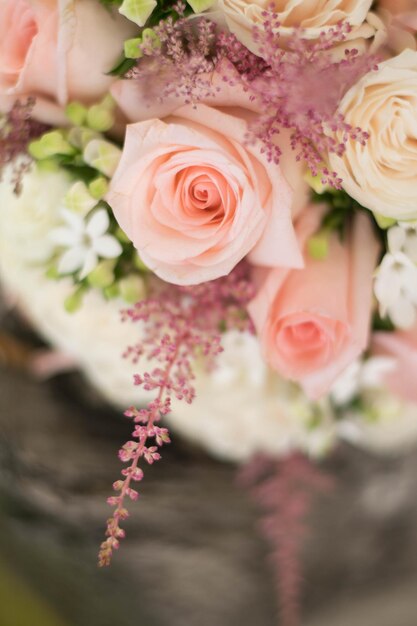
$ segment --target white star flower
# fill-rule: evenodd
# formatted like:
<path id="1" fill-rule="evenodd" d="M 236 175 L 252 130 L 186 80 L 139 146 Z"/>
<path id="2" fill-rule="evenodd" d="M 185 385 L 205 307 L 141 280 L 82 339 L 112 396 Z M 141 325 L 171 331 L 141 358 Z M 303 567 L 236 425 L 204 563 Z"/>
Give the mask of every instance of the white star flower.
<path id="1" fill-rule="evenodd" d="M 413 263 L 417 264 L 417 222 L 413 221 L 414 222 L 400 222 L 395 226 L 388 230 L 388 245 L 389 251 L 393 254 L 400 252 L 404 253 Z"/>
<path id="2" fill-rule="evenodd" d="M 86 222 L 82 216 L 64 208 L 61 212 L 65 225 L 54 229 L 50 234 L 50 238 L 56 245 L 67 249 L 61 256 L 58 267 L 59 274 L 69 274 L 80 270 L 79 278 L 83 279 L 96 267 L 99 257 L 107 259 L 116 258 L 122 253 L 122 247 L 115 237 L 106 233 L 110 224 L 108 213 L 105 209 L 98 209 Z"/>
<path id="3" fill-rule="evenodd" d="M 395 326 L 404 329 L 412 327 L 416 320 L 417 292 L 417 266 L 402 252 L 396 252 L 393 254 L 388 252 L 384 257 L 377 271 L 374 286 L 374 293 L 380 305 L 380 313 L 384 317 L 388 314 Z"/>

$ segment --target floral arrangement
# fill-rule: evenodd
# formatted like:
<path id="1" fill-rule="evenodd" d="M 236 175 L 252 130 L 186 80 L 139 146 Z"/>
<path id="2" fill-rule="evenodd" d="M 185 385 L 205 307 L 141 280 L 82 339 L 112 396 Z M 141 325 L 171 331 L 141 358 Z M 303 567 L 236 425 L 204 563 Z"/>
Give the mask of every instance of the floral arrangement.
<path id="1" fill-rule="evenodd" d="M 143 465 L 160 460 L 160 448 L 169 442 L 169 424 L 223 458 L 246 460 L 259 452 L 282 458 L 294 450 L 321 457 L 343 438 L 368 448 L 393 450 L 417 436 L 417 395 L 413 372 L 417 359 L 417 5 L 415 0 L 285 0 L 268 4 L 250 0 L 187 0 L 0 0 L 0 274 L 4 289 L 47 338 L 74 361 L 113 404 L 126 407 L 133 424 L 132 438 L 118 452 L 125 466 L 108 502 L 113 508 L 98 560 L 107 566 L 124 533 L 122 522 L 127 517 L 126 500 L 139 497 L 134 485 L 143 479 Z M 296 623 L 292 608 L 287 623 Z"/>

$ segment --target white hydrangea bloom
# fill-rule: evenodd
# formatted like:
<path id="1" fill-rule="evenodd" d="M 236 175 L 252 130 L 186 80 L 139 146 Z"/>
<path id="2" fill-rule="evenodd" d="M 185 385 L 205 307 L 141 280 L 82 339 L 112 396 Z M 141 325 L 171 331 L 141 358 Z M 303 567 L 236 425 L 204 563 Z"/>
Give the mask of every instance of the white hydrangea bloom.
<path id="1" fill-rule="evenodd" d="M 57 246 L 67 248 L 60 258 L 57 269 L 60 274 L 69 274 L 80 270 L 79 278 L 83 279 L 97 266 L 99 257 L 107 259 L 117 258 L 122 252 L 122 246 L 114 236 L 107 234 L 110 223 L 108 214 L 105 209 L 100 209 L 93 213 L 87 220 L 81 215 L 67 209 L 63 208 L 60 213 L 66 225 L 54 229 L 50 232 L 49 239 Z"/>
<path id="2" fill-rule="evenodd" d="M 337 428 L 338 436 L 356 446 L 382 454 L 397 454 L 412 448 L 417 440 L 417 404 L 402 401 L 382 387 L 364 394 L 363 399 L 367 406 L 367 414 L 357 411 L 352 411 L 339 422 Z"/>
<path id="3" fill-rule="evenodd" d="M 334 403 L 339 406 L 343 406 L 347 404 L 364 391 L 379 388 L 382 386 L 385 374 L 395 369 L 396 364 L 394 358 L 382 357 L 374 357 L 364 360 L 358 359 L 349 365 L 336 381 L 333 386 L 330 393 Z"/>
<path id="4" fill-rule="evenodd" d="M 313 454 L 323 454 L 338 436 L 348 438 L 356 444 L 377 450 L 394 451 L 406 446 L 417 439 L 417 405 L 404 405 L 387 393 L 369 392 L 369 409 L 372 420 L 353 412 L 340 422 L 335 420 L 328 399 L 313 406 L 294 384 L 282 380 L 266 366 L 262 358 L 257 339 L 251 335 L 229 332 L 223 336 L 224 350 L 214 371 L 208 372 L 201 367 L 196 374 L 197 400 L 191 405 L 175 401 L 169 423 L 174 429 L 198 443 L 220 458 L 243 461 L 258 451 L 282 455 L 294 449 L 301 449 Z M 73 358 L 89 380 L 110 403 L 121 410 L 132 404 L 143 405 L 153 395 L 133 385 L 133 373 L 149 367 L 149 363 L 133 365 L 120 356 L 126 346 L 140 340 L 141 325 L 121 324 L 119 310 L 125 306 L 121 301 L 105 299 L 94 289 L 87 293 L 81 309 L 71 315 L 66 312 L 62 304 L 73 288 L 71 280 L 49 281 L 44 274 L 44 269 L 28 262 L 28 250 L 22 245 L 22 233 L 31 233 L 30 246 L 34 249 L 47 245 L 47 231 L 55 225 L 57 209 L 71 184 L 64 174 L 39 174 L 34 171 L 26 177 L 23 196 L 16 198 L 4 184 L 0 184 L 0 277 L 7 290 L 13 293 L 18 304 L 40 333 L 53 345 Z M 35 207 L 39 197 L 43 200 L 48 217 L 40 229 L 37 211 L 23 209 L 23 203 Z M 361 380 L 373 377 L 380 366 L 375 363 L 370 372 L 361 374 Z"/>
<path id="5" fill-rule="evenodd" d="M 384 317 L 388 314 L 395 326 L 402 329 L 409 328 L 413 326 L 417 318 L 416 312 L 417 300 L 417 266 L 403 252 L 399 251 L 394 253 L 389 252 L 384 257 L 377 271 L 374 286 L 374 292 L 380 306 L 380 313 Z"/>
<path id="6" fill-rule="evenodd" d="M 71 178 L 65 173 L 42 170 L 33 165 L 31 171 L 25 175 L 21 194 L 17 197 L 13 192 L 13 186 L 10 182 L 13 174 L 10 168 L 6 168 L 3 181 L 0 185 L 0 229 L 3 247 L 12 247 L 22 261 L 32 264 L 41 264 L 47 262 L 52 255 L 55 246 L 47 238 L 47 234 L 61 222 L 57 208 L 71 185 Z"/>
<path id="7" fill-rule="evenodd" d="M 389 251 L 394 254 L 401 252 L 407 256 L 413 263 L 417 264 L 417 221 L 411 222 L 401 222 L 389 229 L 387 234 Z"/>

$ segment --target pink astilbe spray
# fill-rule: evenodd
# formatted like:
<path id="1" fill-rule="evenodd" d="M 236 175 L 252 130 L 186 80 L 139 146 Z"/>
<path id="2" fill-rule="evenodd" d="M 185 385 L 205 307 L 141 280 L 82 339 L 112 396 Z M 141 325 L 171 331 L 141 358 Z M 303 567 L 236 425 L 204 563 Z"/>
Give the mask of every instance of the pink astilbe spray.
<path id="1" fill-rule="evenodd" d="M 279 136 L 283 129 L 289 129 L 291 146 L 296 152 L 296 159 L 305 161 L 314 176 L 321 174 L 323 183 L 340 189 L 342 181 L 335 172 L 330 172 L 326 165 L 326 155 L 333 152 L 340 156 L 344 153 L 347 141 L 352 139 L 364 145 L 369 137 L 368 133 L 347 123 L 337 109 L 343 96 L 361 77 L 372 69 L 377 69 L 375 56 L 368 54 L 360 55 L 357 49 L 346 49 L 341 59 L 334 48 L 342 46 L 352 29 L 348 23 L 342 22 L 322 33 L 316 41 L 305 39 L 303 29 L 294 29 L 293 33 L 282 42 L 278 32 L 280 25 L 277 15 L 270 11 L 263 11 L 263 28 L 254 27 L 253 36 L 267 67 L 256 77 L 243 77 L 251 94 L 259 104 L 260 113 L 256 122 L 250 126 L 251 141 L 261 140 L 269 160 L 278 163 L 281 155 Z M 341 140 L 335 137 L 341 132 Z"/>
<path id="2" fill-rule="evenodd" d="M 184 15 L 186 5 L 179 1 L 173 8 L 178 16 L 178 20 L 170 16 L 152 29 L 157 37 L 158 44 L 153 38 L 145 39 L 139 48 L 143 56 L 136 67 L 128 72 L 127 77 L 131 79 L 137 79 L 146 84 L 146 90 L 150 104 L 155 96 L 160 101 L 173 97 L 178 99 L 179 105 L 198 101 L 213 95 L 213 89 L 211 75 L 216 65 L 215 61 L 217 41 L 217 25 L 210 20 L 203 18 L 187 19 Z"/>
<path id="3" fill-rule="evenodd" d="M 149 99 L 156 97 L 162 101 L 167 98 L 176 98 L 180 104 L 196 103 L 208 98 L 214 101 L 221 87 L 212 85 L 215 72 L 231 87 L 242 87 L 256 104 L 259 112 L 256 120 L 249 126 L 247 143 L 261 142 L 263 151 L 269 160 L 278 164 L 282 153 L 279 139 L 283 129 L 289 129 L 291 147 L 296 153 L 296 159 L 305 161 L 314 176 L 321 174 L 323 182 L 340 189 L 341 181 L 336 172 L 328 171 L 326 160 L 329 153 L 343 154 L 347 141 L 353 139 L 363 145 L 369 137 L 367 133 L 348 124 L 337 110 L 341 98 L 358 79 L 376 66 L 376 56 L 368 54 L 360 55 L 356 49 L 346 50 L 342 58 L 335 54 L 335 48 L 342 46 L 351 30 L 349 23 L 342 22 L 324 32 L 314 41 L 306 39 L 302 28 L 296 28 L 282 41 L 279 32 L 280 23 L 273 10 L 265 10 L 262 14 L 263 19 L 262 28 L 254 26 L 253 37 L 259 51 L 259 56 L 252 53 L 230 33 L 222 32 L 215 23 L 203 17 L 190 19 L 182 17 L 183 5 L 177 4 L 177 11 L 180 16 L 177 21 L 170 17 L 153 29 L 160 40 L 157 46 L 152 38 L 140 45 L 143 57 L 128 76 L 147 82 Z M 341 139 L 335 137 L 341 130 Z"/>
<path id="4" fill-rule="evenodd" d="M 301 589 L 302 577 L 301 554 L 303 543 L 308 533 L 308 517 L 317 496 L 329 491 L 333 484 L 331 479 L 318 466 L 301 454 L 294 453 L 281 460 L 257 456 L 242 469 L 239 475 L 239 481 L 251 491 L 255 501 L 262 509 L 261 530 L 271 546 L 270 560 L 274 572 L 280 611 L 280 626 L 300 626 Z"/>
<path id="5" fill-rule="evenodd" d="M 46 130 L 46 126 L 31 119 L 32 110 L 35 103 L 34 98 L 29 98 L 24 102 L 16 101 L 10 111 L 0 118 L 0 183 L 2 176 L 3 170 L 6 165 L 13 162 L 17 157 L 21 156 L 23 157 L 13 164 L 13 172 L 12 181 L 15 193 L 19 193 L 21 189 L 22 179 L 24 175 L 28 170 L 31 163 L 31 159 L 27 152 L 28 144 L 35 138 L 41 135 Z"/>
<path id="6" fill-rule="evenodd" d="M 112 516 L 107 521 L 106 539 L 101 545 L 99 556 L 99 566 L 106 566 L 110 564 L 113 551 L 119 547 L 119 542 L 126 534 L 119 524 L 129 516 L 125 504 L 126 498 L 136 500 L 140 494 L 131 484 L 143 480 L 143 470 L 138 466 L 141 459 L 151 465 L 160 459 L 160 447 L 170 441 L 168 429 L 157 425 L 163 417 L 170 413 L 172 397 L 191 404 L 195 396 L 192 362 L 197 357 L 205 357 L 210 367 L 221 350 L 221 329 L 233 327 L 242 330 L 252 329 L 251 324 L 244 312 L 245 305 L 253 296 L 252 286 L 246 278 L 246 268 L 242 265 L 227 277 L 198 286 L 178 288 L 169 285 L 153 297 L 138 303 L 133 307 L 122 312 L 122 320 L 144 324 L 145 337 L 140 343 L 127 349 L 125 357 L 137 363 L 140 359 L 147 358 L 155 364 L 150 371 L 135 375 L 134 383 L 148 391 L 157 393 L 146 408 L 129 408 L 125 413 L 135 424 L 131 440 L 125 443 L 119 452 L 120 460 L 129 465 L 121 471 L 123 477 L 112 485 L 117 494 L 108 498 L 108 503 L 115 508 Z"/>

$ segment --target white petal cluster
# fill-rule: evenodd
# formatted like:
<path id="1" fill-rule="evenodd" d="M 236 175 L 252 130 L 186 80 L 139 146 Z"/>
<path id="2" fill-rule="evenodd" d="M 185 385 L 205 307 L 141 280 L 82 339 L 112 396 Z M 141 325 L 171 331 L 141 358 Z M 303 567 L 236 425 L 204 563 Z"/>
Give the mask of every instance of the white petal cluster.
<path id="1" fill-rule="evenodd" d="M 372 357 L 366 360 L 358 359 L 349 365 L 332 387 L 330 394 L 333 402 L 338 406 L 345 406 L 355 398 L 364 392 L 380 388 L 383 384 L 385 374 L 395 369 L 396 365 L 395 360 L 390 357 Z"/>
<path id="2" fill-rule="evenodd" d="M 10 184 L 14 174 L 10 168 L 6 168 L 3 181 L 0 185 L 0 229 L 3 247 L 14 248 L 22 262 L 34 265 L 48 262 L 54 251 L 54 244 L 48 240 L 48 233 L 59 224 L 60 220 L 57 208 L 70 187 L 71 181 L 68 175 L 63 172 L 52 172 L 39 169 L 34 165 L 30 172 L 24 176 L 22 193 L 17 197 L 13 191 L 13 184 Z"/>
<path id="3" fill-rule="evenodd" d="M 49 238 L 55 245 L 66 249 L 60 258 L 57 269 L 59 274 L 70 274 L 79 271 L 79 278 L 83 279 L 94 270 L 100 257 L 107 259 L 117 258 L 122 252 L 122 247 L 115 237 L 107 233 L 110 223 L 108 212 L 104 209 L 99 209 L 86 218 L 63 207 L 60 212 L 65 225 L 52 230 Z"/>
<path id="4" fill-rule="evenodd" d="M 262 358 L 257 340 L 253 335 L 230 332 L 223 336 L 224 350 L 214 371 L 207 371 L 201 367 L 196 373 L 197 400 L 190 405 L 176 401 L 170 420 L 171 426 L 220 458 L 232 460 L 245 460 L 258 451 L 283 455 L 294 449 L 301 449 L 311 454 L 322 454 L 339 437 L 347 438 L 357 445 L 390 452 L 408 445 L 417 438 L 417 406 L 403 403 L 377 386 L 389 366 L 385 359 L 375 358 L 351 368 L 333 391 L 333 401 L 337 398 L 342 405 L 360 391 L 362 398 L 366 398 L 366 412 L 353 410 L 340 421 L 336 420 L 329 400 L 316 404 L 310 403 L 296 385 L 282 380 L 266 366 Z M 22 232 L 31 234 L 30 246 L 37 250 L 48 244 L 47 231 L 55 226 L 59 206 L 71 183 L 64 174 L 40 174 L 34 171 L 26 177 L 23 195 L 18 198 L 7 192 L 5 185 L 0 184 L 0 277 L 3 284 L 14 296 L 21 309 L 41 334 L 54 346 L 72 357 L 90 381 L 107 400 L 120 409 L 132 404 L 143 405 L 152 394 L 133 384 L 133 373 L 149 368 L 149 363 L 132 364 L 120 356 L 125 347 L 140 340 L 141 327 L 120 323 L 121 301 L 104 299 L 99 292 L 92 290 L 86 294 L 81 309 L 70 315 L 64 310 L 63 301 L 72 291 L 72 280 L 51 281 L 45 277 L 43 268 L 28 260 L 26 247 L 22 243 Z M 95 254 L 101 254 L 103 249 L 97 241 L 106 236 L 108 224 L 96 211 L 86 220 L 70 218 L 63 227 L 72 244 L 77 245 L 88 230 L 89 241 L 95 241 Z M 37 206 L 45 211 L 45 220 L 39 228 Z M 33 193 L 41 183 L 40 194 Z M 85 251 L 77 257 L 85 260 Z M 405 255 L 403 243 L 399 254 Z"/>
<path id="5" fill-rule="evenodd" d="M 385 255 L 377 271 L 374 286 L 374 293 L 379 303 L 380 313 L 382 317 L 388 316 L 396 327 L 403 329 L 411 328 L 417 320 L 417 222 L 401 222 L 389 229 L 387 234 L 388 244 L 388 251 Z"/>

